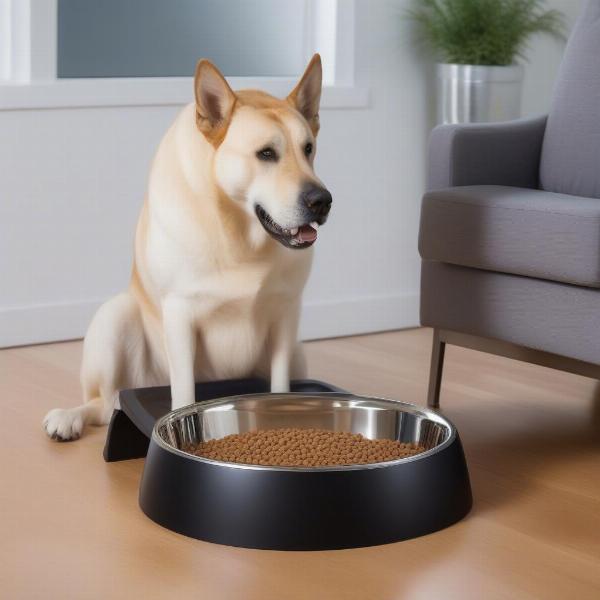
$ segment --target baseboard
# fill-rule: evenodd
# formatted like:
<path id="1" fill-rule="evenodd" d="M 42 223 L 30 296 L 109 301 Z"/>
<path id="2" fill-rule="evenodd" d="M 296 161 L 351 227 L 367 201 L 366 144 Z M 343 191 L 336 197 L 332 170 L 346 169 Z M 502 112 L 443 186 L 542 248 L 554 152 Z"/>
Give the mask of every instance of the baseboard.
<path id="1" fill-rule="evenodd" d="M 418 306 L 419 302 L 418 292 L 344 299 L 327 302 L 308 303 L 304 306 L 300 328 L 300 338 L 306 340 L 333 337 L 417 326 L 419 322 Z M 0 309 L 0 347 L 6 347 L 82 338 L 94 313 L 102 301 L 96 300 Z"/>
<path id="2" fill-rule="evenodd" d="M 93 315 L 102 302 L 100 299 L 95 301 L 87 301 L 18 307 L 14 308 L 0 309 L 0 347 L 6 347 L 67 340 L 80 338 L 84 335 Z"/>
<path id="3" fill-rule="evenodd" d="M 419 325 L 419 292 L 413 292 L 343 299 L 329 302 L 308 303 L 304 306 L 300 326 L 300 339 L 307 340 L 361 334 L 373 332 L 414 327 Z"/>

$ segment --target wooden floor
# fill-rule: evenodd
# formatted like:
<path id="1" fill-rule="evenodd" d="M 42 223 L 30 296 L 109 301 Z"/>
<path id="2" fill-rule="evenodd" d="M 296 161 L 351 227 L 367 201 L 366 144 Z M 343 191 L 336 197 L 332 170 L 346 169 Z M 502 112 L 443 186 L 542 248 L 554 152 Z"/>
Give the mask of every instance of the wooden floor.
<path id="1" fill-rule="evenodd" d="M 93 428 L 78 442 L 58 444 L 45 438 L 40 420 L 49 408 L 79 403 L 78 371 L 82 344 L 75 342 L 0 351 L 0 392 L 3 410 L 0 455 L 0 597 L 9 599 L 178 598 L 265 600 L 342 600 L 600 599 L 600 391 L 592 380 L 453 347 L 449 347 L 442 393 L 443 412 L 455 422 L 462 436 L 471 473 L 475 503 L 472 513 L 462 522 L 442 532 L 398 544 L 354 550 L 309 553 L 254 551 L 202 543 L 164 530 L 145 517 L 136 505 L 143 460 L 106 464 L 101 457 L 105 429 Z M 424 404 L 431 334 L 427 329 L 307 343 L 310 374 L 355 392 L 403 399 Z"/>

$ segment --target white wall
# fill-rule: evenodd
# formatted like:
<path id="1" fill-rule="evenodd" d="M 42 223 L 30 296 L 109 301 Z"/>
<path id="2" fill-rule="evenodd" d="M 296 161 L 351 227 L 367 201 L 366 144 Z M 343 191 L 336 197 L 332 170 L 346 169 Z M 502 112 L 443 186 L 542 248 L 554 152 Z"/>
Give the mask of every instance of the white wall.
<path id="1" fill-rule="evenodd" d="M 144 191 L 149 163 L 158 141 L 178 109 L 169 106 L 0 111 L 0 346 L 81 337 L 97 304 L 127 285 L 130 268 L 133 229 Z M 432 122 L 431 65 L 416 52 L 411 37 L 411 26 L 401 15 L 409 0 L 356 0 L 356 85 L 370 87 L 369 108 L 323 110 L 317 171 L 335 196 L 331 220 L 320 232 L 314 269 L 306 291 L 302 336 L 312 338 L 418 325 L 419 260 L 416 249 L 420 197 L 423 189 L 427 132 Z M 547 110 L 547 99 L 561 51 L 537 40 L 533 45 L 524 98 L 525 115 Z M 577 0 L 552 2 L 573 15 Z"/>

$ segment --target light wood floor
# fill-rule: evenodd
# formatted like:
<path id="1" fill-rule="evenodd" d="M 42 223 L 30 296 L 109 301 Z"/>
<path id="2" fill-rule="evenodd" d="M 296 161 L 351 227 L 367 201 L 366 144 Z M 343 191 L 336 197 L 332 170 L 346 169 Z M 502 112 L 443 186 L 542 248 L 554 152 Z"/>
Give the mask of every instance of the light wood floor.
<path id="1" fill-rule="evenodd" d="M 164 530 L 145 517 L 136 505 L 143 460 L 106 464 L 101 457 L 105 430 L 93 428 L 78 442 L 61 444 L 48 440 L 39 425 L 47 409 L 79 403 L 78 371 L 82 343 L 75 342 L 0 351 L 0 392 L 2 400 L 2 434 L 0 438 L 0 597 L 9 599 L 180 598 L 264 600 L 311 599 L 375 600 L 600 599 L 600 395 L 598 384 L 591 380 L 456 348 L 449 347 L 442 396 L 444 412 L 456 423 L 463 439 L 472 478 L 475 506 L 465 521 L 436 534 L 398 544 L 354 550 L 309 553 L 254 551 L 202 543 Z M 431 333 L 426 329 L 307 343 L 310 374 L 356 392 L 424 403 Z"/>

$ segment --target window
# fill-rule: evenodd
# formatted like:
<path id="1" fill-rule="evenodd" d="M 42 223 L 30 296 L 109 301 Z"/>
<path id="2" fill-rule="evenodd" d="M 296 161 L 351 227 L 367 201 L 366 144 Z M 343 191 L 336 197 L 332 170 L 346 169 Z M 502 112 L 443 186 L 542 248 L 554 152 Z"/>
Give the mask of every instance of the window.
<path id="1" fill-rule="evenodd" d="M 202 57 L 212 60 L 226 76 L 296 76 L 302 72 L 309 54 L 306 46 L 307 6 L 306 0 L 82 0 L 58 0 L 57 59 L 57 74 L 58 78 L 188 76 L 193 74 L 197 60 Z"/>
<path id="2" fill-rule="evenodd" d="M 321 107 L 363 107 L 368 105 L 368 90 L 354 86 L 354 0 L 0 0 L 0 109 L 142 105 L 181 105 L 190 101 L 192 75 L 198 57 L 210 58 L 224 73 L 234 89 L 258 87 L 278 96 L 287 95 L 315 50 L 322 54 L 324 69 L 324 88 Z"/>

